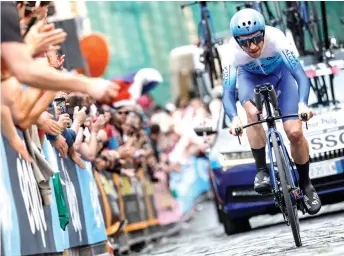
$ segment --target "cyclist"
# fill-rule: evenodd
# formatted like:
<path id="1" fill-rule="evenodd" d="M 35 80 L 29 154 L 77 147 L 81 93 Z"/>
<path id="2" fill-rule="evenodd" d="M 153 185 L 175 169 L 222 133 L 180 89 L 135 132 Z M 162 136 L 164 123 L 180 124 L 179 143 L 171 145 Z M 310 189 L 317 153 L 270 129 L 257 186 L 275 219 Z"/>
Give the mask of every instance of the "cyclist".
<path id="1" fill-rule="evenodd" d="M 310 87 L 309 81 L 298 59 L 294 54 L 285 35 L 279 30 L 273 27 L 265 25 L 264 16 L 254 9 L 242 9 L 233 16 L 230 23 L 232 37 L 224 53 L 228 52 L 223 59 L 223 104 L 226 113 L 231 120 L 230 133 L 234 135 L 236 127 L 242 127 L 242 123 L 237 113 L 236 102 L 236 85 L 238 85 L 238 94 L 239 100 L 245 111 L 249 122 L 257 121 L 258 112 L 253 101 L 255 86 L 268 82 L 275 86 L 275 90 L 280 93 L 278 101 L 282 114 L 307 113 L 307 120 L 311 118 L 313 114 L 307 105 Z M 290 142 L 291 152 L 300 176 L 300 187 L 304 194 L 304 200 L 308 214 L 315 214 L 321 209 L 321 202 L 309 178 L 309 147 L 302 131 L 302 122 L 297 118 L 283 118 L 284 129 Z M 256 125 L 247 129 L 247 135 L 256 164 L 257 172 L 254 182 L 254 188 L 256 192 L 263 193 L 271 190 L 269 172 L 266 162 L 266 136 L 262 125 Z"/>

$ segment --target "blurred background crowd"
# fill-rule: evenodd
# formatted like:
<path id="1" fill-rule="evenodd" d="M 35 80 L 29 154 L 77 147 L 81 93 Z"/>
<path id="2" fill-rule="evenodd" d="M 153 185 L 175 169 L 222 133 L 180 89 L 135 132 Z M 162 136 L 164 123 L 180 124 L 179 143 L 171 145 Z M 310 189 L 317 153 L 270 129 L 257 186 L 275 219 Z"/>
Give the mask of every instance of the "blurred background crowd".
<path id="1" fill-rule="evenodd" d="M 181 167 L 190 164 L 191 156 L 202 157 L 208 147 L 193 131 L 194 125 L 209 117 L 210 113 L 199 98 L 193 97 L 188 100 L 178 97 L 175 101 L 157 104 L 149 92 L 163 83 L 163 78 L 159 70 L 145 67 L 110 80 L 98 78 L 101 74 L 93 75 L 95 68 L 90 60 L 84 64 L 84 68 L 72 67 L 73 53 L 68 52 L 66 39 L 71 40 L 75 34 L 66 32 L 67 28 L 58 28 L 56 24 L 49 22 L 49 12 L 55 8 L 54 1 L 18 1 L 1 3 L 2 24 L 1 29 L 2 64 L 1 75 L 1 114 L 2 120 L 1 124 L 3 139 L 18 153 L 17 157 L 33 164 L 34 177 L 38 187 L 43 205 L 51 205 L 52 199 L 50 181 L 51 177 L 59 184 L 66 185 L 67 176 L 63 178 L 55 175 L 60 171 L 55 169 L 44 150 L 48 147 L 55 151 L 58 159 L 69 159 L 82 170 L 90 169 L 95 175 L 114 174 L 134 180 L 140 170 L 144 170 L 152 184 L 161 182 L 172 199 L 172 192 L 169 188 L 169 176 L 171 172 L 181 172 Z M 73 216 L 73 210 L 68 207 L 69 199 L 68 190 L 65 194 L 54 185 L 56 200 L 61 202 L 63 208 Z M 118 219 L 116 233 L 120 232 L 127 222 L 124 216 Z M 67 221 L 62 225 L 63 214 L 60 207 L 59 212 L 61 228 L 65 229 Z M 94 57 L 99 58 L 100 51 L 96 51 Z M 88 58 L 83 51 L 83 58 Z M 101 73 L 107 68 L 105 64 Z"/>

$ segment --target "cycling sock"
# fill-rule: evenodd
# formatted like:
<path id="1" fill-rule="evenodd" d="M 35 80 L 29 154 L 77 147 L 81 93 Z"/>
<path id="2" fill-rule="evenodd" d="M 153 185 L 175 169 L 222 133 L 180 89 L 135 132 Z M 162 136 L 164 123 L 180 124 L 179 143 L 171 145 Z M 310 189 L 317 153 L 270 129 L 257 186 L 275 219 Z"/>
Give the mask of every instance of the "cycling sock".
<path id="1" fill-rule="evenodd" d="M 300 186 L 303 187 L 304 187 L 310 184 L 311 182 L 309 176 L 309 161 L 308 161 L 304 164 L 297 164 L 295 163 L 296 166 L 299 174 L 300 180 Z"/>
<path id="2" fill-rule="evenodd" d="M 259 149 L 255 149 L 251 148 L 252 154 L 255 160 L 256 167 L 258 172 L 262 170 L 267 170 L 266 160 L 266 156 L 265 145 L 264 147 Z"/>

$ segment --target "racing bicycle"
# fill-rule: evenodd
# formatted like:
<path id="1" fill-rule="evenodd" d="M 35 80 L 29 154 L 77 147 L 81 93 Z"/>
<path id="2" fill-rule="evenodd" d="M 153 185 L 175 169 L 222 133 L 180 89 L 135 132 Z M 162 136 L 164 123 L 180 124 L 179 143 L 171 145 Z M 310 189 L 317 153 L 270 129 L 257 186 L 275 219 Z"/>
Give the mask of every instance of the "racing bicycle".
<path id="1" fill-rule="evenodd" d="M 306 50 L 305 42 L 306 40 L 305 35 L 305 31 L 308 32 L 311 43 L 313 50 L 311 54 L 315 54 L 320 61 L 322 60 L 323 42 L 322 43 L 320 21 L 315 2 L 301 1 L 286 1 L 286 8 L 284 12 L 287 18 L 287 26 L 292 32 L 294 38 L 296 46 L 301 56 L 309 54 Z"/>
<path id="2" fill-rule="evenodd" d="M 250 123 L 242 127 L 244 129 L 259 124 L 266 123 L 268 128 L 267 137 L 267 145 L 270 162 L 270 166 L 269 170 L 271 183 L 272 187 L 271 192 L 275 202 L 275 206 L 280 209 L 286 224 L 291 227 L 294 240 L 297 247 L 302 246 L 299 224 L 298 211 L 299 209 L 304 215 L 306 211 L 303 199 L 303 194 L 299 186 L 298 178 L 298 174 L 294 164 L 286 148 L 281 135 L 276 128 L 276 121 L 283 118 L 294 117 L 298 117 L 298 114 L 283 115 L 278 107 L 278 103 L 276 93 L 273 86 L 268 83 L 257 86 L 254 90 L 256 107 L 258 110 L 258 121 Z M 207 135 L 216 134 L 216 131 L 211 127 L 200 127 L 194 129 L 197 135 L 201 136 L 203 135 L 205 142 L 207 139 Z M 239 135 L 242 131 L 241 128 L 235 128 L 235 132 L 238 137 L 239 143 L 241 144 Z M 262 119 L 260 118 L 264 105 L 266 112 L 266 118 Z M 307 114 L 300 114 L 303 121 L 307 120 Z"/>
<path id="3" fill-rule="evenodd" d="M 201 62 L 203 62 L 205 66 L 205 71 L 209 74 L 211 89 L 215 87 L 214 81 L 222 77 L 222 69 L 220 56 L 218 51 L 217 46 L 223 43 L 223 39 L 216 39 L 214 35 L 215 32 L 210 12 L 207 6 L 207 1 L 197 1 L 195 2 L 189 3 L 181 5 L 182 9 L 188 6 L 199 4 L 201 13 L 201 20 L 198 26 L 198 34 L 200 41 L 200 45 L 204 50 Z"/>
<path id="4" fill-rule="evenodd" d="M 281 134 L 277 131 L 276 124 L 276 120 L 291 117 L 298 117 L 298 114 L 282 115 L 278 105 L 276 93 L 273 86 L 268 83 L 262 85 L 258 85 L 254 90 L 255 96 L 255 103 L 259 113 L 258 116 L 258 121 L 247 124 L 242 129 L 259 124 L 266 123 L 268 128 L 267 137 L 267 144 L 270 163 L 270 176 L 272 188 L 272 193 L 274 197 L 275 205 L 279 208 L 283 215 L 286 224 L 291 227 L 295 243 L 297 247 L 302 246 L 299 224 L 298 210 L 301 210 L 305 215 L 305 206 L 303 200 L 303 194 L 299 186 L 298 180 L 297 171 L 283 141 Z M 264 105 L 268 117 L 261 120 L 260 115 L 263 109 Z M 240 138 L 241 128 L 236 128 L 235 132 L 238 137 L 240 144 Z M 300 114 L 303 121 L 307 120 L 307 114 Z M 271 104 L 274 111 L 274 114 L 271 108 Z M 277 170 L 275 170 L 275 165 L 276 164 Z"/>

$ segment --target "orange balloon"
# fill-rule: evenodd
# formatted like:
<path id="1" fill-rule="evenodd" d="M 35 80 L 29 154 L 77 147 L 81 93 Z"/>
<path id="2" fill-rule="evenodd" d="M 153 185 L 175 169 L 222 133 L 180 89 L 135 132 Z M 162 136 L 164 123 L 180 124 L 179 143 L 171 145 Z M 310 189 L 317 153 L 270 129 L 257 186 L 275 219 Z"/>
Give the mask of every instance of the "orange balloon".
<path id="1" fill-rule="evenodd" d="M 80 41 L 80 46 L 82 54 L 85 59 L 91 77 L 99 77 L 103 75 L 107 68 L 109 63 L 110 58 L 110 54 L 109 45 L 107 39 L 103 34 L 96 32 L 84 37 Z M 78 69 L 78 73 L 84 74 L 86 73 L 84 70 Z"/>

